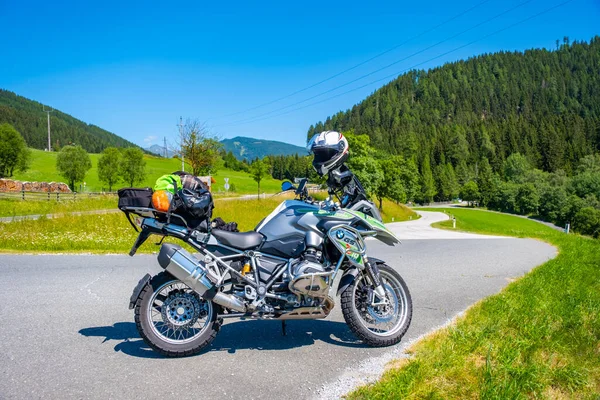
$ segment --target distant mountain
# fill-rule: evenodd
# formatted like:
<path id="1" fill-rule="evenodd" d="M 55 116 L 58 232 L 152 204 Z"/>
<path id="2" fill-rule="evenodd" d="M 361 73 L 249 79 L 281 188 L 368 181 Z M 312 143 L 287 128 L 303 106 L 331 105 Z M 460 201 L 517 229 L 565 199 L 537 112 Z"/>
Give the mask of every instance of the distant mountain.
<path id="1" fill-rule="evenodd" d="M 47 146 L 47 114 L 42 110 L 51 108 L 40 103 L 26 98 L 9 91 L 0 89 L 0 123 L 8 123 L 14 126 L 21 134 L 29 147 L 44 150 Z M 138 146 L 112 133 L 92 124 L 88 124 L 58 110 L 50 112 L 51 136 L 52 147 L 63 146 L 73 143 L 80 145 L 89 152 L 98 153 L 107 147 L 138 147 Z"/>
<path id="2" fill-rule="evenodd" d="M 245 159 L 250 160 L 257 158 L 262 158 L 268 155 L 293 155 L 295 154 L 304 155 L 308 154 L 305 148 L 287 143 L 276 141 L 258 139 L 246 137 L 235 137 L 231 139 L 225 139 L 220 142 L 224 145 L 225 152 L 231 151 L 237 159 L 241 160 Z"/>
<path id="3" fill-rule="evenodd" d="M 165 157 L 165 150 L 164 146 L 160 146 L 160 145 L 155 144 L 151 146 L 144 149 L 146 150 L 146 151 L 160 156 Z M 173 157 L 176 153 L 167 147 L 167 153 L 166 157 L 169 158 Z"/>

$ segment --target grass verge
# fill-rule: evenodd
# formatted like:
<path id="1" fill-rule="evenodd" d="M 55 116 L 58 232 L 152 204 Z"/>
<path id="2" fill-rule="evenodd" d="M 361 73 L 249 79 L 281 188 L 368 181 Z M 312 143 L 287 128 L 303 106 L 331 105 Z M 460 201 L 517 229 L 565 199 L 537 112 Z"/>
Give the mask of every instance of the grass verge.
<path id="1" fill-rule="evenodd" d="M 347 396 L 352 399 L 376 398 L 447 399 L 480 398 L 492 399 L 549 398 L 571 398 L 598 399 L 600 391 L 600 241 L 576 235 L 567 235 L 535 222 L 516 217 L 474 210 L 452 209 L 443 210 L 456 217 L 458 230 L 471 232 L 534 238 L 553 244 L 559 249 L 559 255 L 554 259 L 536 268 L 524 277 L 510 284 L 499 294 L 486 298 L 472 307 L 453 325 L 428 336 L 411 347 L 412 357 L 398 368 L 390 369 L 377 383 L 360 388 Z M 452 229 L 452 221 L 445 221 L 437 224 L 440 228 Z"/>
<path id="2" fill-rule="evenodd" d="M 56 200 L 45 201 L 39 200 L 26 200 L 0 199 L 0 217 L 9 217 L 25 215 L 39 215 L 74 212 L 79 211 L 86 211 L 117 208 L 117 195 L 103 195 L 92 198 L 87 198 L 75 200 L 65 200 L 57 202 Z"/>
<path id="3" fill-rule="evenodd" d="M 0 251 L 5 252 L 83 252 L 106 253 L 125 253 L 129 251 L 137 235 L 122 213 L 109 214 L 78 216 L 71 216 L 67 215 L 51 219 L 42 217 L 38 220 L 26 220 L 7 223 L 0 223 Z M 227 221 L 236 221 L 241 231 L 251 230 L 266 216 L 290 195 L 278 195 L 259 200 L 226 200 L 216 199 L 213 217 L 220 217 Z M 407 219 L 414 213 L 405 207 L 396 205 L 390 202 L 389 206 L 384 204 L 385 216 L 389 221 L 393 217 L 395 221 Z M 140 252 L 152 252 L 157 250 L 153 240 L 150 240 L 140 248 Z M 72 203 L 72 207 L 78 205 L 80 201 Z"/>

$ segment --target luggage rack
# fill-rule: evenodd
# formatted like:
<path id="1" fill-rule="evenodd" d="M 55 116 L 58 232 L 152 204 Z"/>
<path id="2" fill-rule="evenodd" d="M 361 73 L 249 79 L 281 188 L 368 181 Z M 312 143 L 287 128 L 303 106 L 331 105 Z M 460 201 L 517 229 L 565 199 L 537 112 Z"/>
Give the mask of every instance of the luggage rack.
<path id="1" fill-rule="evenodd" d="M 142 217 L 148 218 L 163 219 L 163 217 L 166 221 L 170 221 L 170 218 L 176 218 L 182 221 L 184 226 L 189 230 L 193 230 L 188 226 L 186 219 L 181 216 L 177 214 L 170 212 L 165 212 L 157 210 L 153 208 L 147 207 L 123 206 L 118 208 L 125 213 L 130 223 L 135 230 L 139 232 L 138 228 L 131 219 L 131 214 L 135 214 Z"/>

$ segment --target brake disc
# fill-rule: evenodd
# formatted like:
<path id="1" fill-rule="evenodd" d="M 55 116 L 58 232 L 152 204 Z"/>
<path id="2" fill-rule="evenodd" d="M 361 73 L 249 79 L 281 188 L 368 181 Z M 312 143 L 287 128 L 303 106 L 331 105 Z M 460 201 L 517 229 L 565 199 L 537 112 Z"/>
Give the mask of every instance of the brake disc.
<path id="1" fill-rule="evenodd" d="M 375 306 L 368 305 L 367 308 L 368 315 L 376 321 L 376 323 L 383 323 L 390 322 L 396 315 L 396 311 L 398 303 L 398 299 L 395 292 L 388 284 L 384 284 L 384 287 L 389 303 L 385 305 L 381 305 Z"/>
<path id="2" fill-rule="evenodd" d="M 204 309 L 204 308 L 200 303 L 196 295 L 182 291 L 173 291 L 168 296 L 166 300 L 164 301 L 161 312 L 163 320 L 174 328 L 178 328 L 187 325 L 192 325 L 197 321 Z"/>

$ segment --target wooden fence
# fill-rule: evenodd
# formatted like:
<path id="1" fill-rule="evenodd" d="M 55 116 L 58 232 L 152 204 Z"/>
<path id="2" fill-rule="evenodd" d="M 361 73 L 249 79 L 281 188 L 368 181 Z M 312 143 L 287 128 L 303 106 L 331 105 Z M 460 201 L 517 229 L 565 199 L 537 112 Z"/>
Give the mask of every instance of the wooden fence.
<path id="1" fill-rule="evenodd" d="M 20 191 L 16 192 L 0 192 L 0 198 L 19 200 L 36 201 L 74 201 L 84 199 L 97 198 L 107 196 L 115 196 L 115 193 L 100 193 L 92 192 L 76 193 L 78 192 L 65 193 L 55 192 L 57 193 L 45 192 L 39 192 Z"/>

